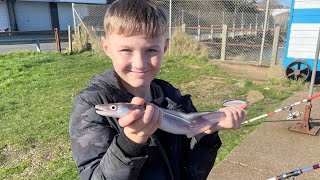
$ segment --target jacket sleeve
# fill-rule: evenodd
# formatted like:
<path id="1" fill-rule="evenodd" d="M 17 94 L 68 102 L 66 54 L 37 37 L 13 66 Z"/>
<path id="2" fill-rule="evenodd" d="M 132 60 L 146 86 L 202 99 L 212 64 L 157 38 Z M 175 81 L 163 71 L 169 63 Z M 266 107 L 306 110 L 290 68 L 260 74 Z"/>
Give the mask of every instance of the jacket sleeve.
<path id="1" fill-rule="evenodd" d="M 117 139 L 119 136 L 119 131 L 109 122 L 115 119 L 108 119 L 96 114 L 94 106 L 101 103 L 100 100 L 94 100 L 91 94 L 82 92 L 76 98 L 70 119 L 69 130 L 71 140 L 73 157 L 78 168 L 78 172 L 81 179 L 136 179 L 140 172 L 142 166 L 146 160 L 147 156 L 133 157 L 129 156 L 121 149 L 117 143 Z"/>

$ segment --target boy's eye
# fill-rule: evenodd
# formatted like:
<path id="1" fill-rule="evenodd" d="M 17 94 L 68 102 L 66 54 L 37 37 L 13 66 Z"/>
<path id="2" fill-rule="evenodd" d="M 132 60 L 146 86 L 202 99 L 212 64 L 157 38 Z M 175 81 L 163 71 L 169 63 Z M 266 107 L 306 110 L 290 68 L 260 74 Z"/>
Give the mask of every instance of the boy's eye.
<path id="1" fill-rule="evenodd" d="M 146 51 L 153 53 L 153 52 L 157 52 L 157 50 L 155 49 L 149 49 Z"/>
<path id="2" fill-rule="evenodd" d="M 131 52 L 131 50 L 129 49 L 122 49 L 121 52 Z"/>

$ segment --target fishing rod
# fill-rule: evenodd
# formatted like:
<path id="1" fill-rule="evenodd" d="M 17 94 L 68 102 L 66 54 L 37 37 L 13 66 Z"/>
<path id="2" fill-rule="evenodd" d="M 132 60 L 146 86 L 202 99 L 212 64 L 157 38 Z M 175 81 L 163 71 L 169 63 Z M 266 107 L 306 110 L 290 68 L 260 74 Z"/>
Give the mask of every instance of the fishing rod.
<path id="1" fill-rule="evenodd" d="M 280 180 L 287 179 L 291 177 L 294 178 L 294 176 L 296 176 L 300 175 L 305 172 L 317 169 L 320 167 L 320 164 L 315 164 L 315 165 L 300 169 L 299 169 L 286 173 L 283 174 L 272 178 L 266 179 L 269 180 Z"/>
<path id="2" fill-rule="evenodd" d="M 299 105 L 299 104 L 307 102 L 320 96 L 320 92 L 319 94 L 314 95 L 308 98 L 304 99 L 292 104 L 281 108 L 276 110 L 262 115 L 251 119 L 246 121 L 242 122 L 242 126 L 244 124 L 247 124 L 260 119 L 265 117 L 270 116 L 281 111 L 291 108 L 294 106 Z"/>

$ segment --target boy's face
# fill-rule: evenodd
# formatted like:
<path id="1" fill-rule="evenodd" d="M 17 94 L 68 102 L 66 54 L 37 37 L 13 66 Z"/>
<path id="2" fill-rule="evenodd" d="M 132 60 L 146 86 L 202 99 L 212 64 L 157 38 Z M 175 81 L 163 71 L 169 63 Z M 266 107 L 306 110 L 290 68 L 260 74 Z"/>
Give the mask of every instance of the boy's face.
<path id="1" fill-rule="evenodd" d="M 125 36 L 113 33 L 102 39 L 103 48 L 105 52 L 111 59 L 115 70 L 122 80 L 122 83 L 126 88 L 130 87 L 135 88 L 143 87 L 144 88 L 149 88 L 151 82 L 156 76 L 160 72 L 163 57 L 168 45 L 168 40 L 163 36 L 156 38 L 148 39 L 140 35 L 129 36 Z"/>

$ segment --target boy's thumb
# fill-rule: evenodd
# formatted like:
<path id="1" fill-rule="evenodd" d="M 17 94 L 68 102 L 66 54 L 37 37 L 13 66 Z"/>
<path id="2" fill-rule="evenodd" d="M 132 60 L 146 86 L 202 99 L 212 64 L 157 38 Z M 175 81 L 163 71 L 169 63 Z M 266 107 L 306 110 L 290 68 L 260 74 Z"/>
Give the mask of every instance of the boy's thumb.
<path id="1" fill-rule="evenodd" d="M 145 102 L 143 98 L 137 97 L 133 97 L 133 99 L 131 101 L 132 104 L 141 105 L 143 105 Z"/>

